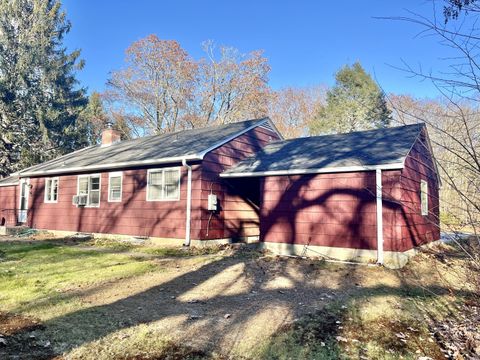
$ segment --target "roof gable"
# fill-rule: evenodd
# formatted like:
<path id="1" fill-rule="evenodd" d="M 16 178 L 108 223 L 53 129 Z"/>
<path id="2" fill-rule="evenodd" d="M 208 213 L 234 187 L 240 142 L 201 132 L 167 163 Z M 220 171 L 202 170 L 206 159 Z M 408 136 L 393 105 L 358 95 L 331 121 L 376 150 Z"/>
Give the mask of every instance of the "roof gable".
<path id="1" fill-rule="evenodd" d="M 389 169 L 402 168 L 405 158 L 423 129 L 423 123 L 404 126 L 340 134 L 300 138 L 276 142 L 269 144 L 259 153 L 240 162 L 235 166 L 221 174 L 222 177 L 236 177 L 327 172 L 358 171 L 380 168 Z"/>

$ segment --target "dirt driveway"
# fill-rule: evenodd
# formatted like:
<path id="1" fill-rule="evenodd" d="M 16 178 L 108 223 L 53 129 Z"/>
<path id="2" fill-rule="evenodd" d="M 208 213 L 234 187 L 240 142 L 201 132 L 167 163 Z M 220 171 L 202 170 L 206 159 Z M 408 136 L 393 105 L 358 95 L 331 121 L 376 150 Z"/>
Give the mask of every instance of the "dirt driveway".
<path id="1" fill-rule="evenodd" d="M 408 291 L 409 287 L 415 287 L 421 273 L 423 290 L 440 294 L 448 292 L 447 287 L 439 287 L 439 272 L 426 263 L 419 262 L 412 273 L 412 268 L 394 271 L 372 266 L 325 263 L 321 261 L 265 256 L 255 252 L 228 249 L 215 254 L 180 257 L 160 257 L 133 252 L 123 253 L 134 261 L 148 261 L 152 266 L 152 270 L 137 276 L 120 278 L 87 286 L 77 286 L 63 289 L 61 301 L 43 313 L 35 312 L 42 325 L 17 336 L 14 341 L 27 343 L 33 337 L 46 343 L 45 359 L 62 353 L 67 358 L 101 359 L 118 358 L 149 358 L 154 349 L 169 343 L 179 346 L 190 354 L 226 357 L 253 357 L 259 344 L 266 343 L 278 332 L 308 314 L 313 314 L 331 303 L 344 304 L 345 309 L 354 302 L 396 301 L 395 297 Z M 74 311 L 59 312 L 56 308 L 69 301 L 77 304 Z M 341 333 L 343 326 L 338 325 L 334 332 Z M 111 251 L 92 247 L 91 251 Z M 442 276 L 444 284 L 450 280 Z"/>

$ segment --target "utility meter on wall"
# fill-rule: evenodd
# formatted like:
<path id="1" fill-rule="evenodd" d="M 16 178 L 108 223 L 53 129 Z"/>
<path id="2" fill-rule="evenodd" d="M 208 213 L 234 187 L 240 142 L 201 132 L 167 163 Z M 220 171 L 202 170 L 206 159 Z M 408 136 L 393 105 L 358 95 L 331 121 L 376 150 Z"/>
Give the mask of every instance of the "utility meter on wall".
<path id="1" fill-rule="evenodd" d="M 208 210 L 211 211 L 217 211 L 217 195 L 215 194 L 209 194 L 208 197 Z"/>

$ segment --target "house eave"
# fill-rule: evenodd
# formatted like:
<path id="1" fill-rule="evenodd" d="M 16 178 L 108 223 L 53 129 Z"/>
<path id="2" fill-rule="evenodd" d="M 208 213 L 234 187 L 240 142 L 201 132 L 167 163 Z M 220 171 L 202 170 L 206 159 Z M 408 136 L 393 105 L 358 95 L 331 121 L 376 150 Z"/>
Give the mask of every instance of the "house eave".
<path id="1" fill-rule="evenodd" d="M 381 165 L 372 165 L 356 166 L 334 167 L 330 167 L 315 169 L 302 169 L 282 170 L 278 170 L 255 172 L 222 173 L 219 177 L 226 178 L 256 177 L 270 176 L 293 175 L 319 174 L 324 173 L 336 173 L 353 172 L 382 170 L 398 170 L 404 168 L 404 162 L 400 162 L 396 163 Z"/>
<path id="2" fill-rule="evenodd" d="M 17 180 L 17 182 L 7 183 L 0 184 L 0 188 L 1 187 L 15 186 L 19 185 L 19 183 Z"/>
<path id="3" fill-rule="evenodd" d="M 200 161 L 210 152 L 255 128 L 260 126 L 268 122 L 274 126 L 270 119 L 267 117 L 257 123 L 246 128 L 228 137 L 197 154 L 182 156 L 136 161 L 122 162 L 106 164 L 71 167 L 60 168 L 56 168 L 48 170 L 40 171 L 19 171 L 10 175 L 14 175 L 22 177 L 37 176 L 44 176 L 66 174 L 82 172 L 86 172 L 104 170 L 135 167 L 139 166 L 158 165 L 170 163 L 180 163 L 185 160 L 188 161 L 196 160 Z M 275 127 L 274 129 L 281 138 L 282 136 Z M 81 149 L 81 151 L 86 149 Z"/>
<path id="4" fill-rule="evenodd" d="M 106 164 L 73 167 L 67 168 L 57 168 L 43 171 L 23 172 L 18 172 L 17 175 L 21 177 L 65 174 L 83 172 L 124 168 L 129 168 L 141 166 L 158 165 L 172 163 L 180 163 L 184 160 L 202 160 L 202 156 L 196 154 L 187 156 L 175 157 L 157 159 L 153 159 L 138 161 L 122 162 Z"/>

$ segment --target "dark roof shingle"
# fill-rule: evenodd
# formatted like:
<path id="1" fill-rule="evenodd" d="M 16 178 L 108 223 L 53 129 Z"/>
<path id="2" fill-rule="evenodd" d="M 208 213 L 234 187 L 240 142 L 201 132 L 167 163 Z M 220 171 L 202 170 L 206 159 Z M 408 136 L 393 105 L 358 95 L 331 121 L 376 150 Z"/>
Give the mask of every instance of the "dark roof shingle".
<path id="1" fill-rule="evenodd" d="M 335 172 L 352 167 L 387 166 L 402 163 L 425 125 L 421 124 L 410 125 L 349 133 L 299 138 L 290 140 L 279 141 L 269 144 L 259 153 L 240 162 L 235 166 L 222 173 L 223 177 L 264 175 L 264 173 L 297 173 L 318 171 L 322 170 Z"/>
<path id="2" fill-rule="evenodd" d="M 182 158 L 193 159 L 201 159 L 204 152 L 224 141 L 251 128 L 265 123 L 268 118 L 243 121 L 224 125 L 180 131 L 173 133 L 149 136 L 121 142 L 107 147 L 97 146 L 88 147 L 21 171 L 19 175 L 55 174 L 122 166 L 123 167 L 136 166 L 143 164 L 161 163 L 170 159 L 178 161 Z"/>

